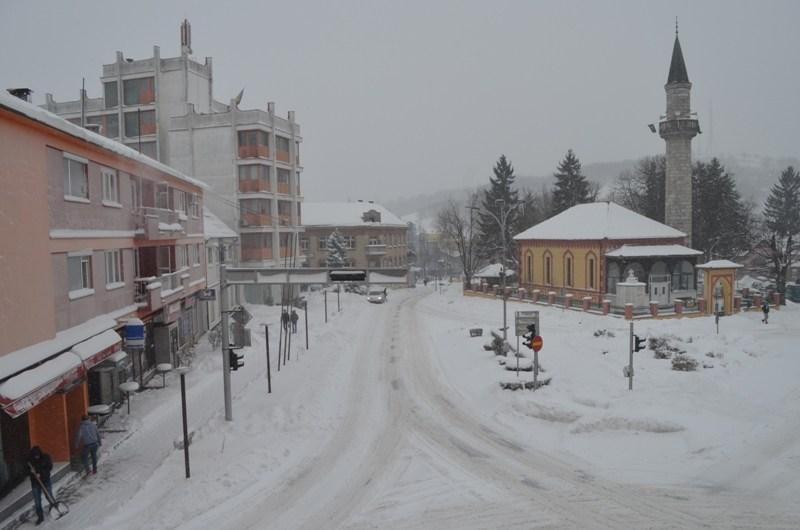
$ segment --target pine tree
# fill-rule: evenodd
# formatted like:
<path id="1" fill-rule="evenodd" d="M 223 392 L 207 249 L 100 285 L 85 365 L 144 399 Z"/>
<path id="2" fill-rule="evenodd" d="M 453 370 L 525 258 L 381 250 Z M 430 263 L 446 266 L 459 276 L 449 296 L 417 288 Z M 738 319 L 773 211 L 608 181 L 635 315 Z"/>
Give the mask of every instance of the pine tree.
<path id="1" fill-rule="evenodd" d="M 730 258 L 750 246 L 752 233 L 751 214 L 739 194 L 732 176 L 715 157 L 709 163 L 697 162 L 693 170 L 692 227 L 692 246 L 704 252 L 708 260 L 719 257 Z"/>
<path id="2" fill-rule="evenodd" d="M 558 165 L 558 170 L 554 175 L 556 180 L 553 194 L 552 215 L 556 215 L 578 204 L 592 202 L 596 199 L 597 191 L 581 172 L 581 162 L 570 148 L 565 157 Z"/>
<path id="3" fill-rule="evenodd" d="M 778 182 L 772 187 L 764 208 L 764 222 L 766 233 L 767 246 L 761 254 L 769 259 L 776 279 L 776 285 L 778 292 L 785 293 L 787 272 L 797 253 L 797 241 L 800 236 L 800 174 L 790 165 L 781 175 Z"/>
<path id="4" fill-rule="evenodd" d="M 516 234 L 519 216 L 518 205 L 519 201 L 518 191 L 513 189 L 513 185 L 515 178 L 513 167 L 503 154 L 493 169 L 494 177 L 490 177 L 490 187 L 484 191 L 477 223 L 479 235 L 479 257 L 485 260 L 504 263 L 510 268 L 516 269 L 517 255 L 516 246 L 512 238 Z M 503 257 L 503 234 L 500 221 L 505 221 L 505 231 L 506 253 Z"/>
<path id="5" fill-rule="evenodd" d="M 329 235 L 326 242 L 327 252 L 326 265 L 330 268 L 343 267 L 347 264 L 346 249 L 346 243 L 342 235 L 336 230 Z"/>

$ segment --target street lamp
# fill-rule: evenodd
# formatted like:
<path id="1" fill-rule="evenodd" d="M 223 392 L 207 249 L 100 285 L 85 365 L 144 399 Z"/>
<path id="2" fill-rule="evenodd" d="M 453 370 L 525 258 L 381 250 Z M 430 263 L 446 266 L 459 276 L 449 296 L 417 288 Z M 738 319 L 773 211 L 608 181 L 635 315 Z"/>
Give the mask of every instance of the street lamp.
<path id="1" fill-rule="evenodd" d="M 498 212 L 500 217 L 495 216 L 491 211 L 487 210 L 485 212 L 497 222 L 501 232 L 502 255 L 501 260 L 501 269 L 500 273 L 503 305 L 503 340 L 507 340 L 507 302 L 506 285 L 507 269 L 506 262 L 508 250 L 507 231 L 507 223 L 509 215 L 515 210 L 525 203 L 518 203 L 506 209 L 504 199 L 496 199 L 495 203 L 498 207 Z"/>

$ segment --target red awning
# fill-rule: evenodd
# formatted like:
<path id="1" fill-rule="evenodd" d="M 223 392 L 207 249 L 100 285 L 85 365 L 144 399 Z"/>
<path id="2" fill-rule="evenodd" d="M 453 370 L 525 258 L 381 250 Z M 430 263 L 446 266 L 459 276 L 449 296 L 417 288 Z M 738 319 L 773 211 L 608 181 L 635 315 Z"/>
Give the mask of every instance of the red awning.
<path id="1" fill-rule="evenodd" d="M 0 384 L 0 407 L 14 419 L 31 409 L 58 391 L 65 389 L 85 378 L 87 370 L 101 362 L 121 349 L 121 337 L 113 330 L 108 330 L 76 345 L 71 350 L 35 367 L 20 373 Z"/>
<path id="2" fill-rule="evenodd" d="M 0 406 L 11 418 L 16 418 L 34 407 L 58 391 L 69 386 L 85 377 L 85 369 L 80 358 L 71 352 L 67 352 L 31 369 L 24 371 L 0 384 Z"/>

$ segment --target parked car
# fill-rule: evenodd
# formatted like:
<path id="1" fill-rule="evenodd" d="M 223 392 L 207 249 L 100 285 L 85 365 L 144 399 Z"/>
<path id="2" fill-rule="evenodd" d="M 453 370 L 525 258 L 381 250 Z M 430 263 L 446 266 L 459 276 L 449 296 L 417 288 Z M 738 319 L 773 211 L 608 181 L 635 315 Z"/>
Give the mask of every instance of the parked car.
<path id="1" fill-rule="evenodd" d="M 381 304 L 386 301 L 386 296 L 383 290 L 370 290 L 367 296 L 367 301 L 371 303 Z"/>

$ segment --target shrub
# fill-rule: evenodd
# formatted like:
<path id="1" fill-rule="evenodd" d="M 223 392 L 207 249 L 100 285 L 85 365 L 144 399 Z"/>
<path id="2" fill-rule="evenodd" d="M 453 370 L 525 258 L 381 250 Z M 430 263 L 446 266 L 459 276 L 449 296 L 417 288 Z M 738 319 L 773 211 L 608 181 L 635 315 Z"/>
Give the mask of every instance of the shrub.
<path id="1" fill-rule="evenodd" d="M 654 357 L 657 359 L 669 359 L 675 356 L 687 353 L 670 342 L 676 338 L 665 336 L 661 336 L 659 337 L 653 337 L 649 338 L 648 345 L 650 349 L 654 352 Z"/>
<path id="2" fill-rule="evenodd" d="M 693 371 L 697 370 L 698 365 L 698 361 L 690 357 L 683 354 L 677 354 L 672 360 L 672 369 L 678 371 Z"/>

